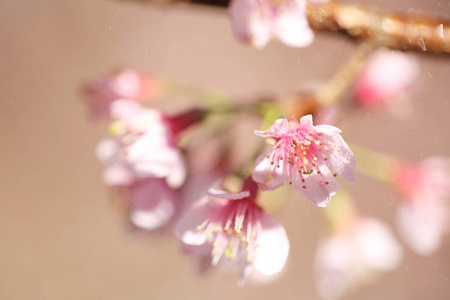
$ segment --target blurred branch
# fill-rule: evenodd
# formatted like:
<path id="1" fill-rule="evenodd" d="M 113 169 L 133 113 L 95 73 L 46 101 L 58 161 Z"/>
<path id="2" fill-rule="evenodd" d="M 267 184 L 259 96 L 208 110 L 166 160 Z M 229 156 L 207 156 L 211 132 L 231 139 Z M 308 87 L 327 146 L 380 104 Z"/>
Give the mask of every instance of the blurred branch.
<path id="1" fill-rule="evenodd" d="M 347 4 L 336 2 L 331 2 L 318 6 L 310 5 L 307 6 L 308 19 L 311 27 L 316 30 L 331 31 L 340 31 L 344 33 L 355 40 L 364 41 L 378 47 L 388 47 L 392 49 L 403 50 L 414 50 L 423 52 L 440 53 L 450 54 L 450 23 L 446 20 L 436 20 L 422 15 L 412 16 L 392 13 L 386 10 L 369 6 Z"/>
<path id="2" fill-rule="evenodd" d="M 392 49 L 436 53 L 450 54 L 450 21 L 442 19 L 435 19 L 428 16 L 421 15 L 400 14 L 394 13 L 379 7 L 364 5 L 342 3 L 334 1 L 318 5 L 307 4 L 307 15 L 309 22 L 311 28 L 317 31 L 334 32 L 339 32 L 349 37 L 354 40 L 365 42 L 371 44 L 376 47 L 387 47 Z M 227 7 L 230 0 L 136 0 L 141 2 L 164 3 L 177 2 L 198 4 L 221 7 Z"/>

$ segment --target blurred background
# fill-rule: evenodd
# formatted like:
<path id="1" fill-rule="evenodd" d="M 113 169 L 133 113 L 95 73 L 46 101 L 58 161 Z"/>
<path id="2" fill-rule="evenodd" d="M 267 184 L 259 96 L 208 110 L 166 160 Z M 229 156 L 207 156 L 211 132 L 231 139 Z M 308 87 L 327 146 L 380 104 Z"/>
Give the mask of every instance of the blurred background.
<path id="1" fill-rule="evenodd" d="M 94 75 L 125 66 L 175 79 L 219 88 L 237 96 L 282 95 L 301 86 L 317 84 L 332 76 L 354 52 L 356 45 L 336 35 L 318 33 L 312 46 L 295 50 L 274 42 L 261 52 L 242 45 L 234 38 L 226 10 L 200 6 L 178 5 L 159 7 L 137 2 L 97 0 L 62 0 L 14 1 L 0 0 L 0 88 L 3 94 L 0 101 L 0 204 L 0 299 L 306 299 L 318 299 L 314 286 L 313 263 L 315 247 L 325 232 L 319 210 L 306 201 L 289 201 L 278 217 L 285 227 L 291 242 L 290 258 L 286 270 L 278 280 L 268 285 L 236 287 L 236 274 L 214 272 L 207 276 L 198 275 L 193 261 L 181 255 L 172 234 L 150 235 L 133 233 L 118 208 L 111 204 L 110 192 L 101 181 L 102 166 L 93 153 L 96 145 L 106 129 L 88 118 L 88 110 L 79 89 L 84 81 Z M 405 118 L 397 118 L 387 113 L 363 111 L 348 118 L 340 126 L 346 140 L 415 161 L 434 155 L 449 155 L 450 100 L 449 95 L 450 61 L 449 57 L 415 54 L 420 63 L 421 75 Z M 447 299 L 450 293 L 450 237 L 446 237 L 437 253 L 427 258 L 419 257 L 405 247 L 405 257 L 399 268 L 382 276 L 373 284 L 349 294 L 346 299 Z M 393 225 L 397 196 L 389 189 L 357 173 L 356 184 L 346 184 L 362 212 Z M 433 16 L 450 16 L 450 2 L 430 0 L 368 1 L 358 1 L 381 5 L 402 12 L 426 12 Z"/>

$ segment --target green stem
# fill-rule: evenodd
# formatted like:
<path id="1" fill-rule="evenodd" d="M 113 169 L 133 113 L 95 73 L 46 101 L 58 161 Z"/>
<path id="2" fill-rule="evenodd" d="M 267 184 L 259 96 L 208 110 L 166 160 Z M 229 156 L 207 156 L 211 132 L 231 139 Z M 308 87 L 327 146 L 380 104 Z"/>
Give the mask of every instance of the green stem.
<path id="1" fill-rule="evenodd" d="M 377 180 L 381 182 L 390 183 L 392 182 L 395 170 L 398 166 L 399 162 L 396 158 L 364 147 L 356 144 L 351 144 L 350 146 L 355 156 L 357 164 L 356 165 L 356 171 L 369 177 Z"/>

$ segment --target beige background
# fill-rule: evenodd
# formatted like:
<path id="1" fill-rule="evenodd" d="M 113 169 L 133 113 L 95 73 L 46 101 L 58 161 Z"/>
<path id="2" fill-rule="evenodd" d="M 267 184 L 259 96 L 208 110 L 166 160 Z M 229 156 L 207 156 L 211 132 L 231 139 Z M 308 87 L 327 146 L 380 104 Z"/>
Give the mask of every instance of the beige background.
<path id="1" fill-rule="evenodd" d="M 86 108 L 79 93 L 80 84 L 84 79 L 118 66 L 128 66 L 186 81 L 214 86 L 242 96 L 268 93 L 281 94 L 330 77 L 351 54 L 354 45 L 337 36 L 318 35 L 313 45 L 305 49 L 291 49 L 275 43 L 259 52 L 240 45 L 233 37 L 225 11 L 199 7 L 178 6 L 166 9 L 121 1 L 64 0 L 16 1 L 0 0 L 0 7 L 0 243 L 0 299 L 317 299 L 312 276 L 312 260 L 316 244 L 324 232 L 319 210 L 302 199 L 289 202 L 286 209 L 278 216 L 285 226 L 291 241 L 291 257 L 285 274 L 275 283 L 261 287 L 249 286 L 240 289 L 235 285 L 236 275 L 214 273 L 210 276 L 198 277 L 193 262 L 180 255 L 172 235 L 156 236 L 130 233 L 121 215 L 109 200 L 108 191 L 100 180 L 101 166 L 94 156 L 94 148 L 105 128 L 88 120 Z M 450 59 L 419 55 L 421 66 L 421 78 L 408 115 L 402 120 L 387 114 L 362 112 L 353 116 L 340 125 L 347 140 L 415 160 L 429 155 L 450 155 L 449 128 L 450 123 L 449 84 Z M 405 258 L 400 268 L 380 278 L 377 283 L 350 295 L 347 299 L 448 299 L 450 295 L 450 236 L 431 258 L 420 258 L 405 248 Z M 371 180 L 358 175 L 356 185 L 348 185 L 363 212 L 383 219 L 392 224 L 397 199 L 388 188 L 376 184 Z M 449 17 L 450 9 L 448 1 L 385 1 L 372 2 L 383 3 L 402 12 L 413 8 Z"/>

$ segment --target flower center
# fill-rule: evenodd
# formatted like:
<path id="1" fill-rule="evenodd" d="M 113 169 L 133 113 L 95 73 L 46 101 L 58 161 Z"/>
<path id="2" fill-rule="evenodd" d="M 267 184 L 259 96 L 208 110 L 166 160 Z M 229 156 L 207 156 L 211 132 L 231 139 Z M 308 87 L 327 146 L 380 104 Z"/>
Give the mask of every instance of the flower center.
<path id="1" fill-rule="evenodd" d="M 303 183 L 304 183 L 303 188 L 306 188 L 305 178 L 314 172 L 322 176 L 323 181 L 321 184 L 326 185 L 330 183 L 326 180 L 320 169 L 321 166 L 326 166 L 336 178 L 337 174 L 328 162 L 328 153 L 333 149 L 338 152 L 341 150 L 335 144 L 322 137 L 322 134 L 314 131 L 299 127 L 291 130 L 287 134 L 280 137 L 277 141 L 268 155 L 267 158 L 271 160 L 273 166 L 276 162 L 276 167 L 280 168 L 280 161 L 284 160 L 288 163 L 287 168 L 290 180 L 290 184 L 292 184 L 292 180 L 293 172 L 298 172 Z"/>
<path id="2" fill-rule="evenodd" d="M 212 265 L 217 265 L 219 261 L 223 256 L 234 259 L 239 255 L 240 249 L 245 249 L 247 262 L 252 262 L 254 258 L 254 252 L 258 246 L 257 242 L 257 238 L 261 228 L 259 220 L 260 218 L 261 210 L 253 201 L 246 199 L 240 200 L 228 200 L 226 204 L 220 208 L 203 223 L 196 228 L 201 231 L 213 242 L 213 248 L 211 253 L 212 259 Z"/>

